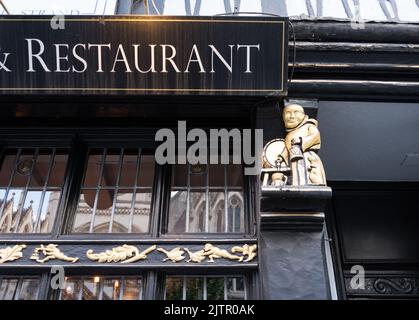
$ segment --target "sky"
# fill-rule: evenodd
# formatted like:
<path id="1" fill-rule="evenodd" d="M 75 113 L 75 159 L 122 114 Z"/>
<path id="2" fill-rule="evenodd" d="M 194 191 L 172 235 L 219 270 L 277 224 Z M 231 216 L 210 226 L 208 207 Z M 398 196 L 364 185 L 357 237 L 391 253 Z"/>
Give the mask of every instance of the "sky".
<path id="1" fill-rule="evenodd" d="M 13 14 L 84 14 L 110 15 L 114 14 L 116 6 L 117 0 L 10 0 L 2 0 Z M 296 16 L 308 13 L 306 4 L 306 0 L 240 0 L 240 11 L 247 12 L 262 12 L 263 10 L 275 13 L 278 7 L 278 2 L 285 1 L 289 16 Z M 385 16 L 380 5 L 380 1 L 386 2 L 391 12 L 390 0 L 359 0 L 361 13 L 361 18 L 368 20 L 385 20 Z M 397 4 L 397 8 L 399 16 L 402 21 L 415 21 L 419 22 L 419 0 L 394 0 Z M 346 1 L 353 10 L 353 0 L 322 0 L 323 6 L 323 16 L 339 18 L 346 18 L 343 1 Z M 239 2 L 232 0 L 201 0 L 201 6 L 200 15 L 214 15 L 226 12 L 224 1 L 230 1 L 230 7 L 234 8 L 234 3 Z M 161 13 L 165 15 L 186 15 L 185 0 L 166 0 L 164 9 Z M 149 0 L 149 6 L 160 8 L 159 4 L 164 0 Z M 316 4 L 318 0 L 311 0 L 312 5 L 314 12 L 317 12 Z M 188 0 L 192 9 L 195 7 L 196 0 Z M 0 15 L 4 10 L 0 9 Z"/>

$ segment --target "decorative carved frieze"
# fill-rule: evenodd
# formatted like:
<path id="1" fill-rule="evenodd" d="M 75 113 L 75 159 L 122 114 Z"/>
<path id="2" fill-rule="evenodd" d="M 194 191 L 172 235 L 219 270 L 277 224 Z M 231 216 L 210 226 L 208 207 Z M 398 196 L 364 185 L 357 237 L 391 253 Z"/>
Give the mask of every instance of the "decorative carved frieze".
<path id="1" fill-rule="evenodd" d="M 19 264 L 27 264 L 28 259 L 42 264 L 51 260 L 59 260 L 72 263 L 89 260 L 98 263 L 116 263 L 127 264 L 136 262 L 142 260 L 147 260 L 148 263 L 159 263 L 169 261 L 173 263 L 204 263 L 202 262 L 213 263 L 219 259 L 248 263 L 254 260 L 257 255 L 257 244 L 250 244 L 238 245 L 229 247 L 225 245 L 216 246 L 210 243 L 206 243 L 203 247 L 192 244 L 188 247 L 179 246 L 175 247 L 169 245 L 165 247 L 159 247 L 158 249 L 156 244 L 152 245 L 142 251 L 137 246 L 125 244 L 108 249 L 104 245 L 96 246 L 91 249 L 87 246 L 85 247 L 75 248 L 65 244 L 59 244 L 64 248 L 62 252 L 58 244 L 49 244 L 29 245 L 33 255 L 24 257 L 22 250 L 28 246 L 24 244 L 17 245 L 0 249 L 0 263 L 17 260 L 23 258 L 24 262 L 19 262 Z M 76 257 L 67 256 L 64 252 L 70 248 Z M 160 252 L 166 256 L 162 259 L 159 256 Z M 157 254 L 149 256 L 154 250 Z"/>
<path id="2" fill-rule="evenodd" d="M 22 258 L 23 256 L 22 250 L 27 246 L 23 244 L 19 245 L 16 245 L 12 247 L 1 248 L 0 251 L 0 264 L 7 262 L 10 262 Z"/>

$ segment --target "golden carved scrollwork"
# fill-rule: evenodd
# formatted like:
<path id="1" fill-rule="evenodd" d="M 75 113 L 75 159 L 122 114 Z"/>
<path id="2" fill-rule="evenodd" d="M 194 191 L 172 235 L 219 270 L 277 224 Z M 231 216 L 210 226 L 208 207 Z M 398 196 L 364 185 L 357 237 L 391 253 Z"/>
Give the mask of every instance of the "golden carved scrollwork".
<path id="1" fill-rule="evenodd" d="M 91 260 L 96 261 L 100 263 L 109 263 L 113 262 L 128 263 L 132 263 L 137 261 L 146 259 L 148 254 L 156 249 L 156 245 L 153 245 L 141 252 L 140 252 L 138 248 L 134 246 L 124 244 L 124 245 L 102 252 L 98 253 L 94 253 L 94 251 L 90 249 L 86 252 L 86 256 Z"/>
<path id="2" fill-rule="evenodd" d="M 40 247 L 35 248 L 31 257 L 29 259 L 34 260 L 39 263 L 44 263 L 50 260 L 52 260 L 56 259 L 68 262 L 74 263 L 78 261 L 80 259 L 77 257 L 69 257 L 62 252 L 58 247 L 58 245 L 54 244 L 49 244 L 45 246 L 41 244 Z M 45 258 L 40 259 L 40 255 L 41 253 L 44 257 Z"/>
<path id="3" fill-rule="evenodd" d="M 0 264 L 10 261 L 18 260 L 19 259 L 23 257 L 22 249 L 23 250 L 27 246 L 23 244 L 20 245 L 16 245 L 12 247 L 8 247 L 0 249 Z"/>

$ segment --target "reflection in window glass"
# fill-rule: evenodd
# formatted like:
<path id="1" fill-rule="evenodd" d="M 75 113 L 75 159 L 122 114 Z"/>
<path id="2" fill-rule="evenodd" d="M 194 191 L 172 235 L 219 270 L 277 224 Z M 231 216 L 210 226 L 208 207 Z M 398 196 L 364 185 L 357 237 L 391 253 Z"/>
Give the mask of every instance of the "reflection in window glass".
<path id="1" fill-rule="evenodd" d="M 242 300 L 246 299 L 245 285 L 243 277 L 227 277 L 227 291 L 226 289 L 227 300 Z"/>
<path id="2" fill-rule="evenodd" d="M 125 279 L 124 282 L 123 295 L 122 300 L 136 300 L 140 299 L 141 295 L 141 279 L 137 279 L 134 278 L 130 279 Z"/>
<path id="3" fill-rule="evenodd" d="M 142 277 L 128 277 L 108 276 L 102 277 L 96 276 L 94 277 L 66 277 L 65 280 L 64 287 L 60 292 L 59 299 L 62 300 L 138 300 L 142 299 Z"/>
<path id="4" fill-rule="evenodd" d="M 202 300 L 203 298 L 203 278 L 195 277 L 186 277 L 186 300 Z"/>
<path id="5" fill-rule="evenodd" d="M 245 229 L 244 216 L 243 179 L 242 167 L 239 165 L 178 165 L 173 168 L 171 194 L 168 224 L 167 229 L 169 233 L 197 233 L 201 232 L 214 233 L 232 232 L 243 233 Z"/>
<path id="6" fill-rule="evenodd" d="M 38 299 L 39 292 L 40 280 L 38 277 L 22 277 L 16 278 L 0 277 L 0 300 L 34 300 Z"/>
<path id="7" fill-rule="evenodd" d="M 50 233 L 53 226 L 58 208 L 64 182 L 65 171 L 67 166 L 68 155 L 68 151 L 63 149 L 47 148 L 35 148 L 31 149 L 23 148 L 5 149 L 0 169 L 0 233 Z"/>
<path id="8" fill-rule="evenodd" d="M 91 149 L 89 152 L 84 179 L 72 228 L 72 233 L 148 233 L 152 199 L 152 189 L 154 181 L 154 156 L 142 152 L 138 149 L 108 149 Z"/>
<path id="9" fill-rule="evenodd" d="M 167 276 L 165 284 L 165 293 L 164 298 L 167 300 L 242 300 L 247 299 L 244 277 L 242 276 L 234 276 L 236 277 L 226 276 Z"/>
<path id="10" fill-rule="evenodd" d="M 98 298 L 100 282 L 100 277 L 95 277 L 92 279 L 86 279 L 83 281 L 82 294 L 82 300 L 97 300 Z"/>
<path id="11" fill-rule="evenodd" d="M 224 280 L 226 280 L 222 277 L 216 277 L 214 278 L 207 278 L 207 300 L 224 300 Z"/>
<path id="12" fill-rule="evenodd" d="M 165 299 L 168 300 L 183 300 L 183 277 L 167 277 L 166 279 L 165 294 Z"/>

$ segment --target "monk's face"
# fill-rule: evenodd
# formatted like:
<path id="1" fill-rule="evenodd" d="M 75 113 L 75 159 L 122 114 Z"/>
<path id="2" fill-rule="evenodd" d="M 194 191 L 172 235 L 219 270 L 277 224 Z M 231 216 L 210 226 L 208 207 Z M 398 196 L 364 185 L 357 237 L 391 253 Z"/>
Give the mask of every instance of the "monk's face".
<path id="1" fill-rule="evenodd" d="M 297 105 L 289 105 L 284 108 L 283 113 L 283 120 L 286 128 L 288 129 L 292 129 L 296 127 L 304 120 L 305 114 L 304 110 L 301 106 Z"/>

